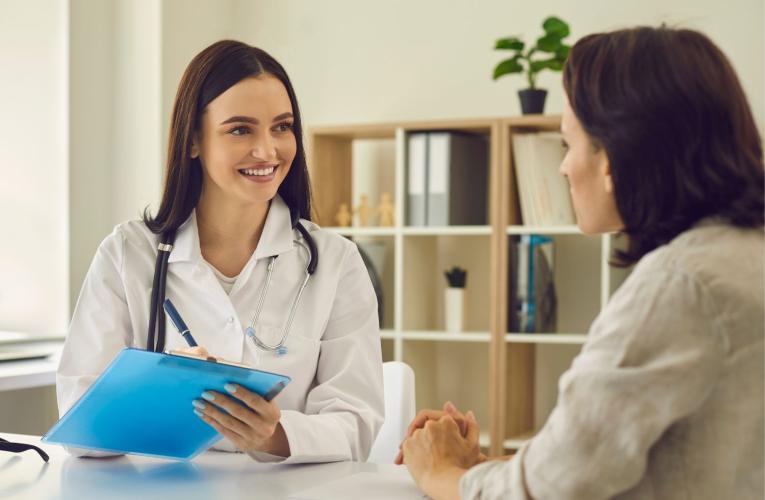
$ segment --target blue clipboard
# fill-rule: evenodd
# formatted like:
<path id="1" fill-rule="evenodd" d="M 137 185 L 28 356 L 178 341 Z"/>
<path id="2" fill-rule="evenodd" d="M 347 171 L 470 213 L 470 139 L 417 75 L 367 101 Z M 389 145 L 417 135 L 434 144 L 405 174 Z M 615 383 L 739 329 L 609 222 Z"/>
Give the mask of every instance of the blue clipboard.
<path id="1" fill-rule="evenodd" d="M 236 383 L 270 400 L 278 394 L 292 379 L 286 376 L 262 371 L 231 363 L 218 362 L 190 356 L 158 353 L 125 347 L 87 391 L 63 417 L 42 437 L 43 442 L 102 451 L 189 460 L 218 441 L 222 436 L 193 413 L 192 401 L 199 398 L 203 391 L 212 390 L 224 393 L 224 383 Z"/>

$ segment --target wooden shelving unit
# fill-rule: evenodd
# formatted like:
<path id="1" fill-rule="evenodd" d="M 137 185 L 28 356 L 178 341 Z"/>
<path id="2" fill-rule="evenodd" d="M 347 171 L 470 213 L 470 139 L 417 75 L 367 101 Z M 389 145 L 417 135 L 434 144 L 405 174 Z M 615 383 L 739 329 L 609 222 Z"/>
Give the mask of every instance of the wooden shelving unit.
<path id="1" fill-rule="evenodd" d="M 550 355 L 557 360 L 559 372 L 584 343 L 589 325 L 627 274 L 611 270 L 607 262 L 613 242 L 611 236 L 584 236 L 576 226 L 532 227 L 523 225 L 513 173 L 511 138 L 513 133 L 558 130 L 560 122 L 559 116 L 527 116 L 523 117 L 322 127 L 308 130 L 308 148 L 316 221 L 322 226 L 357 241 L 371 243 L 384 250 L 382 347 L 384 360 L 402 360 L 415 369 L 417 408 L 440 407 L 447 398 L 459 407 L 474 410 L 483 430 L 481 443 L 494 455 L 516 448 L 531 437 L 554 405 L 554 371 L 538 360 Z M 489 146 L 489 164 L 475 167 L 488 169 L 487 199 L 476 201 L 486 203 L 488 223 L 482 226 L 410 227 L 405 226 L 407 133 L 428 130 L 459 131 L 485 135 Z M 555 240 L 555 281 L 558 298 L 558 333 L 528 334 L 507 332 L 508 274 L 509 238 L 523 234 L 543 234 Z M 351 207 L 358 204 L 353 191 L 368 193 L 372 206 L 381 192 L 393 194 L 396 224 L 392 227 L 337 227 L 334 218 L 342 202 Z M 457 334 L 444 331 L 443 296 L 446 285 L 442 271 L 456 264 L 468 270 L 465 331 Z"/>

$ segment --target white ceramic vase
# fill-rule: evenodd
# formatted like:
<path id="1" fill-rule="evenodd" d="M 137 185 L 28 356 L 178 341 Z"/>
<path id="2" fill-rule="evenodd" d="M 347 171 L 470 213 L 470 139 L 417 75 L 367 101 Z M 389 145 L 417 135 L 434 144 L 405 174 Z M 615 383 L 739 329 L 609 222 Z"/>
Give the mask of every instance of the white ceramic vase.
<path id="1" fill-rule="evenodd" d="M 465 288 L 452 288 L 450 287 L 445 289 L 444 314 L 445 312 L 445 327 L 447 332 L 454 333 L 459 333 L 463 331 L 464 325 L 464 312 Z"/>

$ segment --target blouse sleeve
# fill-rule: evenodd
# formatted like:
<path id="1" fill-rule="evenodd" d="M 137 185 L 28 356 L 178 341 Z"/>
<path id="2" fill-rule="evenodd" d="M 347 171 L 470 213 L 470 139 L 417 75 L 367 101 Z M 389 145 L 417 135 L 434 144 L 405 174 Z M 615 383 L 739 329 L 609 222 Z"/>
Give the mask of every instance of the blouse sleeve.
<path id="1" fill-rule="evenodd" d="M 725 338 L 715 319 L 714 307 L 704 289 L 690 276 L 676 269 L 638 268 L 592 325 L 587 342 L 569 369 L 560 379 L 557 404 L 542 430 L 508 462 L 489 462 L 471 469 L 461 480 L 462 499 L 586 498 L 594 500 L 610 498 L 635 486 L 644 475 L 650 449 L 671 425 L 698 409 L 708 396 L 721 369 L 727 347 Z"/>

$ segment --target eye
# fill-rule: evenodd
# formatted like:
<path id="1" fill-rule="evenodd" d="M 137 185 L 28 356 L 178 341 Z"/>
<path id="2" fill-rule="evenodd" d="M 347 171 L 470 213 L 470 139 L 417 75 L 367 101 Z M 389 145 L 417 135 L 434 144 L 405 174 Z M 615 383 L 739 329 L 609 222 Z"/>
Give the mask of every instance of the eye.
<path id="1" fill-rule="evenodd" d="M 281 123 L 280 123 L 275 126 L 275 130 L 278 132 L 287 132 L 293 130 L 293 123 L 291 122 L 283 122 Z"/>
<path id="2" fill-rule="evenodd" d="M 248 127 L 244 126 L 239 126 L 230 130 L 228 133 L 235 136 L 241 136 L 250 133 L 250 129 Z"/>

